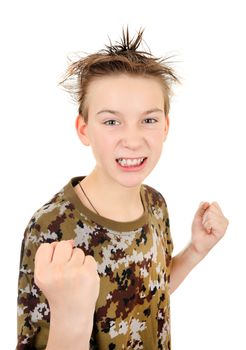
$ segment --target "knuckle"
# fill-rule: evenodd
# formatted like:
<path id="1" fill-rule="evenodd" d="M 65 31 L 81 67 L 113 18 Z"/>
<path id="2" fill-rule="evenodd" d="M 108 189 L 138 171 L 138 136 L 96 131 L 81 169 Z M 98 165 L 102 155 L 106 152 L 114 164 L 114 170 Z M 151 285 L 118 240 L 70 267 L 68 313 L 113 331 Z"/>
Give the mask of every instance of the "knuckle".
<path id="1" fill-rule="evenodd" d="M 89 256 L 87 257 L 86 255 L 85 260 L 87 260 L 87 265 L 88 265 L 90 270 L 93 271 L 97 271 L 97 263 L 95 259 L 91 256 Z"/>
<path id="2" fill-rule="evenodd" d="M 93 256 L 91 255 L 86 255 L 85 258 L 86 261 L 92 265 L 94 264 L 97 265 L 97 263 Z"/>
<path id="3" fill-rule="evenodd" d="M 65 247 L 69 245 L 68 241 L 62 240 L 58 242 L 57 246 L 61 247 L 64 246 L 65 246 Z"/>
<path id="4" fill-rule="evenodd" d="M 34 280 L 35 284 L 39 287 L 42 287 L 46 285 L 47 283 L 47 277 L 45 273 L 44 273 L 42 269 L 35 269 L 34 274 Z"/>
<path id="5" fill-rule="evenodd" d="M 73 249 L 73 253 L 76 254 L 80 255 L 84 257 L 85 256 L 84 251 L 80 248 L 77 247 Z"/>
<path id="6" fill-rule="evenodd" d="M 45 242 L 40 244 L 39 248 L 42 247 L 43 248 L 51 246 L 50 245 L 50 243 Z"/>
<path id="7" fill-rule="evenodd" d="M 37 252 L 42 253 L 44 251 L 48 250 L 50 246 L 50 244 L 48 243 L 41 243 L 39 247 L 38 248 L 36 254 Z"/>

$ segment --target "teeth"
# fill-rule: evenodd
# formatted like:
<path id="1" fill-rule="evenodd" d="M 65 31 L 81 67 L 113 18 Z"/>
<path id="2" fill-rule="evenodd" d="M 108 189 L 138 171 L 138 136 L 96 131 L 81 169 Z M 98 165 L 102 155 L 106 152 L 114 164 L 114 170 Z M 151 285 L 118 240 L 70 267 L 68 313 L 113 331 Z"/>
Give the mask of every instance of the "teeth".
<path id="1" fill-rule="evenodd" d="M 144 158 L 129 159 L 121 158 L 119 160 L 118 158 L 118 163 L 119 161 L 120 165 L 125 166 L 131 166 L 140 165 L 144 159 Z"/>

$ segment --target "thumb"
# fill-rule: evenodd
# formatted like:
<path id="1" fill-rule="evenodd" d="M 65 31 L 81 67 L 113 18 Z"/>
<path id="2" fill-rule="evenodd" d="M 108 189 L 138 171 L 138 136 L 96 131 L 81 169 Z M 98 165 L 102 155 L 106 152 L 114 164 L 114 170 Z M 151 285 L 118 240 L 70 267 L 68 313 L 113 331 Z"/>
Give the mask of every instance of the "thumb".
<path id="1" fill-rule="evenodd" d="M 210 206 L 209 202 L 201 202 L 199 205 L 196 215 L 198 215 L 202 217 L 209 206 Z"/>

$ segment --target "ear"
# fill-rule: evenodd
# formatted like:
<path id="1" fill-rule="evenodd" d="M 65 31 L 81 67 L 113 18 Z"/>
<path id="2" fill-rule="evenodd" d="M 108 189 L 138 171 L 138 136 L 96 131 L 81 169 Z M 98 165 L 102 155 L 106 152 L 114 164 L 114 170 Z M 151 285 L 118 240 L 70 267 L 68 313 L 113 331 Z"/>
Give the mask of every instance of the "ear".
<path id="1" fill-rule="evenodd" d="M 165 121 L 164 134 L 164 138 L 163 143 L 166 139 L 168 134 L 170 122 L 169 117 L 169 115 L 168 115 L 166 116 L 165 117 Z"/>
<path id="2" fill-rule="evenodd" d="M 87 129 L 88 125 L 87 124 L 84 120 L 83 116 L 79 114 L 76 118 L 75 125 L 77 132 L 78 135 L 81 141 L 84 145 L 89 146 L 90 144 L 89 139 L 87 133 Z"/>

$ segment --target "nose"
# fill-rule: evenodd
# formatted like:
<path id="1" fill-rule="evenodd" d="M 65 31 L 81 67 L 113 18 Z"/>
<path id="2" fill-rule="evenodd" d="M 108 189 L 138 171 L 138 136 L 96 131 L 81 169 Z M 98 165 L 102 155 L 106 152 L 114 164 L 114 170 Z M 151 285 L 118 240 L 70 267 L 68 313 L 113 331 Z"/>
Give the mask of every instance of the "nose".
<path id="1" fill-rule="evenodd" d="M 122 145 L 127 148 L 134 150 L 137 149 L 141 147 L 143 143 L 143 136 L 140 131 L 137 127 L 129 126 L 125 128 L 124 133 L 122 136 Z"/>

